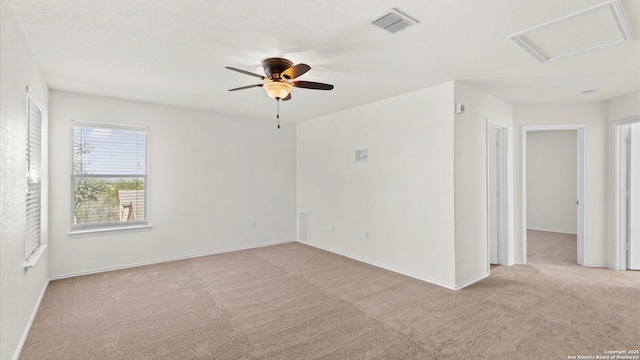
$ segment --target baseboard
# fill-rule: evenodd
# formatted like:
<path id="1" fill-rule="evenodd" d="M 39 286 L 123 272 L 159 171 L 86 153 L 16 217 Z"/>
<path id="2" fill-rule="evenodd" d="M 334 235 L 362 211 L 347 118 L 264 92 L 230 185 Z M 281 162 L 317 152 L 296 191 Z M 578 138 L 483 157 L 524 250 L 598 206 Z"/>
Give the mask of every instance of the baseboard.
<path id="1" fill-rule="evenodd" d="M 585 267 L 602 268 L 606 268 L 607 266 L 603 264 L 587 264 L 583 266 L 585 266 Z"/>
<path id="2" fill-rule="evenodd" d="M 555 230 L 549 229 L 540 228 L 534 227 L 529 227 L 528 225 L 527 230 L 541 231 L 548 232 L 552 232 L 556 233 L 573 235 L 577 235 L 577 232 L 568 232 Z"/>
<path id="3" fill-rule="evenodd" d="M 50 277 L 49 280 L 56 280 L 79 276 L 99 273 L 118 270 L 142 266 L 162 263 L 166 262 L 182 260 L 225 253 L 250 249 L 276 245 L 287 243 L 296 242 L 296 240 L 286 240 L 274 242 L 265 243 L 254 245 L 250 245 L 226 249 L 203 253 L 182 256 L 160 259 L 136 263 L 103 268 L 84 271 L 64 274 Z"/>
<path id="4" fill-rule="evenodd" d="M 410 273 L 403 270 L 396 269 L 388 266 L 384 265 L 368 260 L 339 251 L 335 249 L 321 245 L 297 241 L 301 244 L 309 246 L 333 253 L 342 256 L 364 263 L 409 277 L 452 290 L 460 289 L 453 286 L 443 283 L 439 281 L 427 278 Z"/>
<path id="5" fill-rule="evenodd" d="M 31 314 L 30 318 L 24 331 L 20 341 L 11 359 L 14 360 L 18 360 L 19 356 L 28 336 L 29 332 L 37 314 L 38 310 L 48 286 L 50 280 L 47 279 Z"/>
<path id="6" fill-rule="evenodd" d="M 484 273 L 486 274 L 482 274 L 463 283 L 461 285 L 457 285 L 455 288 L 455 290 L 459 290 L 475 283 L 479 281 L 488 277 L 489 277 L 489 273 Z"/>

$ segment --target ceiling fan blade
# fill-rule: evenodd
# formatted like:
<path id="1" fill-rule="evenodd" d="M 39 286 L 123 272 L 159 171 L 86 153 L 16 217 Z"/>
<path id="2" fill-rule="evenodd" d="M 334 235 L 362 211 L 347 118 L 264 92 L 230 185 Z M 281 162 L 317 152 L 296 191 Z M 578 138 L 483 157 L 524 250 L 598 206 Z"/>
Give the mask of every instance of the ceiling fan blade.
<path id="1" fill-rule="evenodd" d="M 282 72 L 281 77 L 287 80 L 288 80 L 294 79 L 304 74 L 312 68 L 309 65 L 301 63 L 290 67 L 284 71 Z"/>
<path id="2" fill-rule="evenodd" d="M 284 98 L 280 100 L 285 101 L 291 100 L 291 93 L 290 93 Z"/>
<path id="3" fill-rule="evenodd" d="M 266 79 L 264 76 L 250 72 L 243 70 L 231 67 L 224 67 L 227 69 L 241 73 L 252 76 L 257 77 L 263 80 Z"/>
<path id="4" fill-rule="evenodd" d="M 305 81 L 295 81 L 291 83 L 291 85 L 300 88 L 312 89 L 321 90 L 331 90 L 335 87 L 333 85 L 329 84 L 315 82 Z"/>
<path id="5" fill-rule="evenodd" d="M 253 84 L 255 85 L 251 85 L 235 88 L 227 90 L 230 91 L 235 91 L 240 90 L 247 89 L 255 87 L 261 87 L 264 85 L 262 84 Z"/>

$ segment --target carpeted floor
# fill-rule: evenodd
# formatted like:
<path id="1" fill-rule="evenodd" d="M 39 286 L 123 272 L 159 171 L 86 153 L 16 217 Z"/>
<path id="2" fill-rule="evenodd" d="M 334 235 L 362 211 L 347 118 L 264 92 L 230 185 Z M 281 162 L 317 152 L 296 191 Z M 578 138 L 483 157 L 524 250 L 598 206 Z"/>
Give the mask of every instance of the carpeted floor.
<path id="1" fill-rule="evenodd" d="M 286 244 L 54 281 L 50 284 L 19 359 L 423 359 L 566 359 L 571 355 L 603 355 L 605 350 L 636 349 L 640 346 L 640 272 L 620 272 L 604 269 L 580 267 L 570 262 L 539 261 L 533 250 L 539 234 L 529 233 L 530 265 L 493 268 L 489 278 L 459 291 L 448 290 L 297 243 Z"/>
<path id="2" fill-rule="evenodd" d="M 577 264 L 577 235 L 543 231 L 529 230 L 527 232 L 527 255 L 529 263 L 539 264 L 543 263 L 554 264 Z"/>

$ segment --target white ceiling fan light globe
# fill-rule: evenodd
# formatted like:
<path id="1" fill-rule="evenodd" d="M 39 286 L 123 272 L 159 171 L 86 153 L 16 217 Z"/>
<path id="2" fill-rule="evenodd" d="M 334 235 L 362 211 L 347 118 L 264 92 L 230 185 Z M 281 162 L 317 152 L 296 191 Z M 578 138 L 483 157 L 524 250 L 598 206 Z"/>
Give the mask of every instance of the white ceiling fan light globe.
<path id="1" fill-rule="evenodd" d="M 288 96 L 290 92 L 292 87 L 289 83 L 278 81 L 271 81 L 273 82 L 268 82 L 263 85 L 263 87 L 269 96 L 275 99 L 282 99 Z"/>

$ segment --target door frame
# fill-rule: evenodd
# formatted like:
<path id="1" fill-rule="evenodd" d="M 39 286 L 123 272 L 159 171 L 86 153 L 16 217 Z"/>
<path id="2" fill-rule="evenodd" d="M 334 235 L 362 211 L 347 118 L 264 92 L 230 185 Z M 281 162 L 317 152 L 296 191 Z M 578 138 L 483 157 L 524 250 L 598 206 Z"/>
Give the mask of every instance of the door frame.
<path id="1" fill-rule="evenodd" d="M 490 271 L 491 259 L 490 216 L 490 178 L 489 147 L 494 145 L 489 143 L 489 129 L 491 128 L 499 130 L 499 142 L 503 145 L 498 152 L 500 158 L 497 165 L 499 173 L 498 180 L 498 187 L 503 195 L 498 203 L 498 221 L 499 225 L 498 240 L 498 265 L 509 265 L 508 256 L 508 231 L 509 227 L 508 204 L 509 197 L 508 174 L 508 125 L 486 119 L 486 132 L 487 144 L 486 153 L 487 159 L 486 163 L 487 171 L 486 177 L 487 187 L 487 245 L 488 267 Z"/>
<path id="2" fill-rule="evenodd" d="M 577 134 L 577 225 L 577 264 L 584 266 L 588 266 L 587 259 L 588 238 L 586 229 L 587 219 L 587 176 L 587 150 L 588 128 L 586 124 L 561 124 L 557 125 L 523 125 L 522 130 L 522 219 L 522 263 L 527 265 L 527 159 L 527 133 L 535 131 L 572 130 L 576 130 Z"/>
<path id="3" fill-rule="evenodd" d="M 622 148 L 622 126 L 629 125 L 640 122 L 640 116 L 633 117 L 613 122 L 614 148 L 614 182 L 613 194 L 614 200 L 614 228 L 613 256 L 612 263 L 615 270 L 627 270 L 626 243 L 622 241 L 622 227 L 626 225 L 626 214 L 627 210 L 623 203 L 622 198 L 627 196 L 622 194 L 623 176 L 623 169 L 621 152 Z"/>

